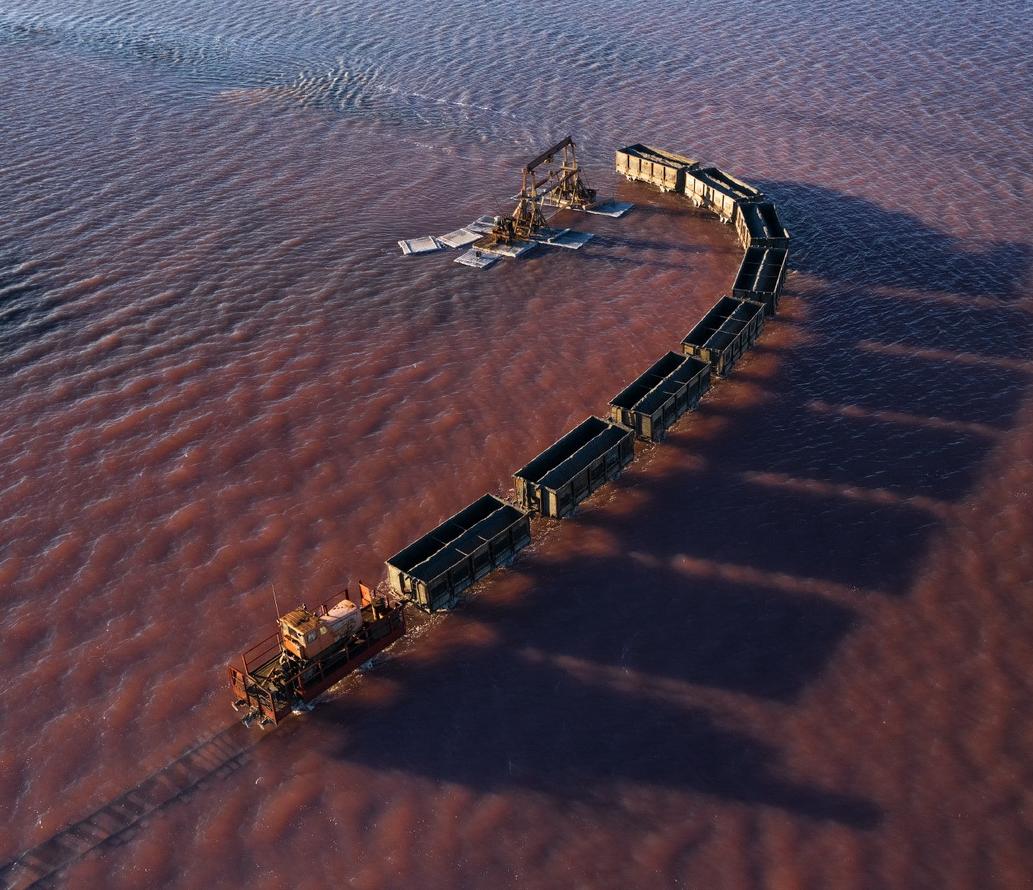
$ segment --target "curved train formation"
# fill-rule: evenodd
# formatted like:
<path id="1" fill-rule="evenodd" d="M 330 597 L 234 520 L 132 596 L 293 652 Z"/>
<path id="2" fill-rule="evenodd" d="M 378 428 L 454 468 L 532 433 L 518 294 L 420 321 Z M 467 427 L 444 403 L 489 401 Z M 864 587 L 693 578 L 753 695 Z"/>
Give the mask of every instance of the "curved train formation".
<path id="1" fill-rule="evenodd" d="M 581 502 L 621 473 L 635 458 L 635 439 L 659 443 L 679 417 L 694 409 L 715 380 L 727 375 L 761 334 L 766 318 L 776 314 L 787 269 L 790 235 L 780 222 L 775 205 L 756 188 L 712 166 L 657 148 L 636 143 L 616 151 L 616 173 L 678 194 L 733 226 L 745 252 L 729 295 L 723 295 L 681 341 L 680 350 L 666 353 L 610 401 L 608 418 L 590 416 L 514 473 L 515 498 L 512 504 L 488 493 L 386 560 L 388 592 L 376 592 L 361 584 L 359 602 L 352 602 L 347 592 L 312 611 L 303 605 L 280 616 L 276 632 L 245 653 L 228 669 L 234 708 L 245 712 L 244 724 L 275 725 L 292 713 L 310 708 L 309 702 L 405 634 L 405 603 L 431 613 L 452 608 L 473 584 L 512 561 L 531 540 L 531 514 L 558 519 L 570 516 Z"/>

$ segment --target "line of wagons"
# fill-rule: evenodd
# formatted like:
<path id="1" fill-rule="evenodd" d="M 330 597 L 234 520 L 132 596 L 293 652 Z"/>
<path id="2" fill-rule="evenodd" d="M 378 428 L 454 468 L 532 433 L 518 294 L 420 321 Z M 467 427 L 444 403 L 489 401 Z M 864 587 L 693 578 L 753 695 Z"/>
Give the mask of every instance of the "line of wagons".
<path id="1" fill-rule="evenodd" d="M 780 223 L 775 206 L 756 188 L 710 165 L 637 143 L 616 151 L 616 172 L 631 180 L 644 182 L 681 195 L 734 227 L 745 252 L 730 295 L 723 295 L 682 340 L 680 352 L 669 351 L 610 401 L 608 419 L 590 416 L 514 474 L 515 504 L 488 493 L 387 560 L 389 585 L 396 594 L 430 613 L 453 607 L 467 588 L 493 571 L 512 562 L 517 553 L 531 541 L 531 514 L 559 519 L 571 515 L 579 504 L 609 481 L 616 479 L 634 459 L 635 439 L 659 443 L 680 416 L 695 408 L 715 378 L 725 377 L 761 334 L 765 318 L 776 313 L 785 276 L 790 235 Z"/>

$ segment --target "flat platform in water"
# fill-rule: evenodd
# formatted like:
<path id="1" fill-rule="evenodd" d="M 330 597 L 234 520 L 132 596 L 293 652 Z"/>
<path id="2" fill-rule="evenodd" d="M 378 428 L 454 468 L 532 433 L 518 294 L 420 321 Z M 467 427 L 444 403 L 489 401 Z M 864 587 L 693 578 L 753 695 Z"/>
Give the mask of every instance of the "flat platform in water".
<path id="1" fill-rule="evenodd" d="M 630 202 L 622 202 L 611 199 L 598 202 L 590 207 L 573 206 L 567 202 L 557 201 L 546 196 L 542 201 L 543 206 L 556 208 L 562 210 L 568 210 L 618 218 L 626 214 L 634 205 Z"/>
<path id="2" fill-rule="evenodd" d="M 453 248 L 457 248 L 467 246 L 480 238 L 480 234 L 464 227 L 453 231 L 437 238 L 438 241 L 447 246 Z"/>
<path id="3" fill-rule="evenodd" d="M 537 247 L 537 241 L 514 240 L 507 244 L 499 244 L 487 247 L 478 248 L 484 253 L 492 254 L 497 256 L 515 258 L 521 256 Z"/>
<path id="4" fill-rule="evenodd" d="M 623 217 L 634 205 L 629 202 L 622 202 L 614 200 L 608 200 L 596 204 L 591 207 L 586 208 L 584 212 L 591 214 L 603 215 L 615 218 Z"/>
<path id="5" fill-rule="evenodd" d="M 561 229 L 559 228 L 543 227 L 538 231 L 534 237 L 535 241 L 542 243 L 558 237 L 571 231 L 570 227 Z"/>
<path id="6" fill-rule="evenodd" d="M 478 249 L 479 250 L 468 250 L 455 259 L 454 262 L 475 268 L 484 269 L 488 268 L 501 259 L 501 256 L 497 254 L 490 254 Z"/>
<path id="7" fill-rule="evenodd" d="M 400 240 L 396 243 L 401 247 L 403 255 L 422 254 L 437 251 L 443 249 L 445 245 L 436 238 L 432 236 L 425 236 L 419 238 Z"/>
<path id="8" fill-rule="evenodd" d="M 552 237 L 540 240 L 539 243 L 544 245 L 576 250 L 581 248 L 595 236 L 591 233 L 579 232 L 568 229 Z"/>
<path id="9" fill-rule="evenodd" d="M 464 227 L 471 232 L 482 234 L 487 234 L 494 230 L 494 217 L 490 215 L 483 215 Z"/>

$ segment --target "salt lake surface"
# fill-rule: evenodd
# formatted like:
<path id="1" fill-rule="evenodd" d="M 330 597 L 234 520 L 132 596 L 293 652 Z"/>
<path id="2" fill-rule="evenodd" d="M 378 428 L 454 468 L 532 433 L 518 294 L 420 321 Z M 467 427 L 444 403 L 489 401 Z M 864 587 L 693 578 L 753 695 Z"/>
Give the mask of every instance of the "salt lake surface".
<path id="1" fill-rule="evenodd" d="M 88 887 L 629 888 L 1026 887 L 1033 869 L 1033 709 L 1033 322 L 1029 10 L 1024 3 L 474 4 L 169 0 L 6 0 L 0 4 L 0 770 L 0 866 L 43 843 L 58 871 L 7 868 L 5 881 Z M 731 231 L 685 205 L 612 174 L 614 148 L 640 140 L 710 160 L 770 192 L 795 238 L 784 310 L 737 372 L 615 486 L 541 540 L 458 614 L 428 623 L 384 665 L 337 691 L 312 714 L 269 736 L 235 730 L 224 684 L 225 663 L 271 627 L 273 583 L 282 599 L 319 601 L 347 584 L 381 579 L 383 558 L 487 490 L 505 493 L 510 472 L 605 402 L 680 338 L 729 285 L 741 255 Z M 449 229 L 506 205 L 520 164 L 571 132 L 594 187 L 637 205 L 624 220 L 569 218 L 597 236 L 582 252 L 546 252 L 481 273 L 452 264 L 453 254 L 401 258 L 395 240 Z M 81 857 L 104 833 L 72 840 L 62 830 L 176 764 L 184 751 L 215 737 L 239 754 L 199 790 L 170 798 L 125 834 Z"/>

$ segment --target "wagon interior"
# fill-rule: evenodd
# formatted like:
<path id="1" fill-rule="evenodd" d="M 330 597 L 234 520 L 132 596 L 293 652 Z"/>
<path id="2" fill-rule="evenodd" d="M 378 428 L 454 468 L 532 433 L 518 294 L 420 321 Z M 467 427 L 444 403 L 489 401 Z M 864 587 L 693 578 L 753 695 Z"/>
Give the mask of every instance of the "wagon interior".
<path id="1" fill-rule="evenodd" d="M 635 408 L 641 400 L 666 379 L 672 372 L 676 371 L 685 357 L 673 352 L 668 352 L 620 393 L 611 400 L 610 404 L 620 408 L 629 409 Z"/>
<path id="2" fill-rule="evenodd" d="M 520 512 L 492 495 L 484 496 L 413 543 L 387 561 L 390 565 L 421 580 L 428 581 L 443 573 L 462 559 L 466 550 L 476 550 L 475 539 L 493 536 L 520 517 Z"/>
<path id="3" fill-rule="evenodd" d="M 759 246 L 750 246 L 746 250 L 733 286 L 733 290 L 751 291 L 757 289 L 758 276 L 764 265 L 766 248 Z"/>
<path id="4" fill-rule="evenodd" d="M 761 202 L 755 204 L 743 206 L 742 212 L 751 236 L 755 238 L 775 239 L 789 237 L 788 233 L 781 225 L 775 206 L 769 202 Z"/>
<path id="5" fill-rule="evenodd" d="M 540 454 L 522 469 L 517 471 L 514 475 L 533 483 L 539 482 L 551 470 L 557 467 L 595 437 L 611 426 L 595 416 L 588 418 Z"/>
<path id="6" fill-rule="evenodd" d="M 751 201 L 762 197 L 762 192 L 758 189 L 729 175 L 716 167 L 705 167 L 693 171 L 692 175 L 712 187 L 738 201 Z"/>
<path id="7" fill-rule="evenodd" d="M 641 144 L 634 144 L 621 149 L 619 153 L 639 158 L 648 161 L 674 167 L 692 166 L 698 162 L 687 157 Z"/>
<path id="8" fill-rule="evenodd" d="M 612 424 L 599 421 L 604 426 L 598 433 L 576 451 L 557 465 L 542 477 L 541 484 L 544 488 L 557 489 L 567 482 L 617 445 L 631 433 Z"/>

